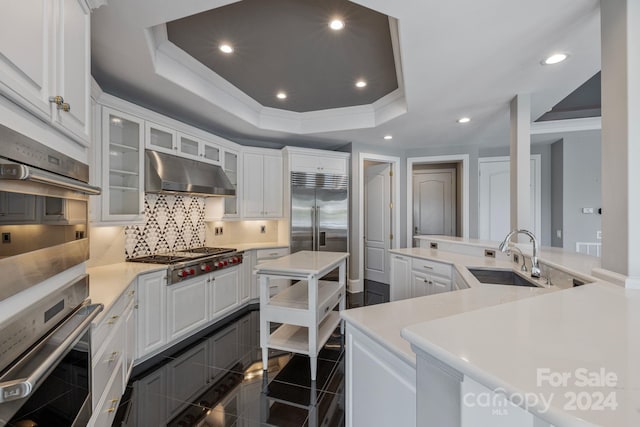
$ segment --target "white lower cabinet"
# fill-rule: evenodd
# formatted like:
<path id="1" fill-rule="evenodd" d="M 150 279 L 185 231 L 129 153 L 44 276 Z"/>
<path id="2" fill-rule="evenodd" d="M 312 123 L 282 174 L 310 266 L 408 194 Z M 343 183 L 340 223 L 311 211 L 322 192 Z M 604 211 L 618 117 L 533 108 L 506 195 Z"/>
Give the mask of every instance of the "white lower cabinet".
<path id="1" fill-rule="evenodd" d="M 94 410 L 93 414 L 89 422 L 89 426 L 98 427 L 108 427 L 112 426 L 120 400 L 122 396 L 124 387 L 122 375 L 113 375 L 104 392 L 97 406 Z M 122 368 L 122 360 L 120 360 L 114 369 L 121 370 Z"/>
<path id="2" fill-rule="evenodd" d="M 92 373 L 91 378 L 93 413 L 88 425 L 95 426 L 111 426 L 117 408 L 126 383 L 133 359 L 127 350 L 127 346 L 135 332 L 133 327 L 135 283 L 132 283 L 97 324 L 93 325 L 92 332 Z"/>
<path id="3" fill-rule="evenodd" d="M 167 286 L 167 339 L 169 342 L 179 338 L 192 331 L 199 329 L 208 322 L 207 291 L 207 276 L 202 276 L 192 279 Z"/>
<path id="4" fill-rule="evenodd" d="M 209 276 L 209 295 L 210 319 L 217 318 L 226 313 L 236 308 L 239 303 L 239 267 L 233 267 L 213 273 Z"/>
<path id="5" fill-rule="evenodd" d="M 167 341 L 166 336 L 166 326 L 165 322 L 166 312 L 166 271 L 161 271 L 138 276 L 137 288 L 137 311 L 136 320 L 137 342 L 137 358 L 140 358 L 151 353 L 165 345 Z"/>
<path id="6" fill-rule="evenodd" d="M 347 374 L 345 387 L 346 397 L 346 426 L 351 427 L 390 426 L 416 426 L 416 385 L 415 368 L 391 353 L 359 330 L 347 323 L 346 332 L 346 370 Z"/>
<path id="7" fill-rule="evenodd" d="M 449 264 L 419 258 L 415 258 L 394 254 L 391 257 L 391 274 L 390 297 L 392 301 L 452 291 L 453 267 Z"/>
<path id="8" fill-rule="evenodd" d="M 393 254 L 391 257 L 390 271 L 391 275 L 390 292 L 390 300 L 395 301 L 405 299 L 411 297 L 411 279 L 410 275 L 411 267 L 411 258 Z"/>
<path id="9" fill-rule="evenodd" d="M 439 293 L 451 291 L 451 287 L 452 283 L 451 280 L 440 276 L 429 274 L 413 270 L 411 272 L 411 296 L 416 297 L 436 294 Z"/>

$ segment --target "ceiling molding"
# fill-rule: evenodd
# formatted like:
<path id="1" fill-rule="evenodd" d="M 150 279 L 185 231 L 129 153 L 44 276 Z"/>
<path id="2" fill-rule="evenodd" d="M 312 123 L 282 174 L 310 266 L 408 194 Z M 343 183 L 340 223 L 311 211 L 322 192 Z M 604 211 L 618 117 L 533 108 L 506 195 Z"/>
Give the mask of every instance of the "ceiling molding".
<path id="1" fill-rule="evenodd" d="M 540 122 L 535 122 L 531 124 L 531 134 L 535 135 L 566 132 L 596 130 L 601 130 L 602 126 L 602 122 L 601 117 L 591 117 L 589 118 L 571 119 Z"/>
<path id="2" fill-rule="evenodd" d="M 399 50 L 397 28 L 397 21 L 391 18 L 390 23 L 399 88 L 370 104 L 306 112 L 296 112 L 263 106 L 213 71 L 195 59 L 168 40 L 165 23 L 146 30 L 146 38 L 154 68 L 156 74 L 226 111 L 261 129 L 298 134 L 304 134 L 370 128 L 393 119 L 407 112 Z"/>

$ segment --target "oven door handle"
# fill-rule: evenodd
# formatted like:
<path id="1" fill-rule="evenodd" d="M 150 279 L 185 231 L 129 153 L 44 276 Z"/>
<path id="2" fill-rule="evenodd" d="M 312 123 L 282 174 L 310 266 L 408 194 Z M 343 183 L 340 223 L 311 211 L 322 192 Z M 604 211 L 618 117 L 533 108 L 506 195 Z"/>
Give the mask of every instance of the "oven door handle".
<path id="1" fill-rule="evenodd" d="M 105 307 L 101 304 L 84 305 L 59 326 L 42 341 L 8 369 L 0 380 L 0 403 L 21 399 L 30 395 L 76 345 L 96 317 Z"/>
<path id="2" fill-rule="evenodd" d="M 69 190 L 77 191 L 89 195 L 99 195 L 102 190 L 98 187 L 92 186 L 83 182 L 45 171 L 36 169 L 22 164 L 10 163 L 12 164 L 2 164 L 0 171 L 0 179 L 22 180 L 35 182 L 54 186 Z"/>

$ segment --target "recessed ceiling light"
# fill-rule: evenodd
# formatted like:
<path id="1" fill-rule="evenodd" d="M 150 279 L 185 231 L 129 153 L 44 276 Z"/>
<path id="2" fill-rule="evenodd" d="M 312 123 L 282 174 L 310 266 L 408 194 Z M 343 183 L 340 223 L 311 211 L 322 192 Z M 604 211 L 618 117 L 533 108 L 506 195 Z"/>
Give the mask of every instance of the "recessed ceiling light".
<path id="1" fill-rule="evenodd" d="M 221 51 L 224 53 L 232 53 L 234 50 L 232 46 L 228 44 L 224 43 L 219 46 L 220 51 Z"/>
<path id="2" fill-rule="evenodd" d="M 343 29 L 345 25 L 343 20 L 338 19 L 334 19 L 329 23 L 329 27 L 333 30 L 337 30 L 336 31 Z"/>
<path id="3" fill-rule="evenodd" d="M 363 88 L 367 86 L 367 82 L 364 80 L 358 80 L 355 84 L 356 87 L 359 88 Z"/>
<path id="4" fill-rule="evenodd" d="M 276 96 L 277 98 L 283 100 L 287 98 L 287 94 L 285 92 L 281 91 L 276 94 Z"/>
<path id="5" fill-rule="evenodd" d="M 567 59 L 568 55 L 564 53 L 557 53 L 548 57 L 542 61 L 543 66 L 544 65 L 551 65 L 559 63 Z"/>
<path id="6" fill-rule="evenodd" d="M 468 117 L 463 117 L 457 120 L 457 122 L 461 124 L 469 123 L 472 120 Z"/>
<path id="7" fill-rule="evenodd" d="M 383 137 L 385 140 L 389 140 L 393 139 L 393 136 L 392 135 L 386 135 Z"/>

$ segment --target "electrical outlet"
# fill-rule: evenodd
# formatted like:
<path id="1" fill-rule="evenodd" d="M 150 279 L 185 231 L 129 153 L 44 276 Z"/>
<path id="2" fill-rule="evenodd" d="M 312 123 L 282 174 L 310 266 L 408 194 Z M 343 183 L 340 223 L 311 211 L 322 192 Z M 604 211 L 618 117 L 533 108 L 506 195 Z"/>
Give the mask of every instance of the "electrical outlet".
<path id="1" fill-rule="evenodd" d="M 214 227 L 214 235 L 216 235 L 216 236 L 220 234 L 220 232 L 219 227 Z"/>
<path id="2" fill-rule="evenodd" d="M 433 249 L 438 249 L 438 243 L 436 242 L 430 242 L 430 248 Z"/>
<path id="3" fill-rule="evenodd" d="M 495 250 L 487 249 L 485 249 L 484 252 L 485 257 L 488 257 L 495 258 Z"/>
<path id="4" fill-rule="evenodd" d="M 515 263 L 519 263 L 519 255 L 515 253 L 513 253 L 513 262 Z"/>
<path id="5" fill-rule="evenodd" d="M 75 238 L 76 240 L 83 239 L 85 236 L 85 232 L 83 231 L 76 231 L 75 234 Z"/>
<path id="6" fill-rule="evenodd" d="M 260 233 L 262 234 L 266 233 L 266 227 L 265 225 L 261 225 L 260 228 Z"/>
<path id="7" fill-rule="evenodd" d="M 223 228 L 221 225 L 219 228 L 219 234 L 222 235 L 223 235 Z"/>
<path id="8" fill-rule="evenodd" d="M 7 232 L 3 232 L 5 233 L 2 233 L 2 243 L 11 243 L 11 233 Z"/>

